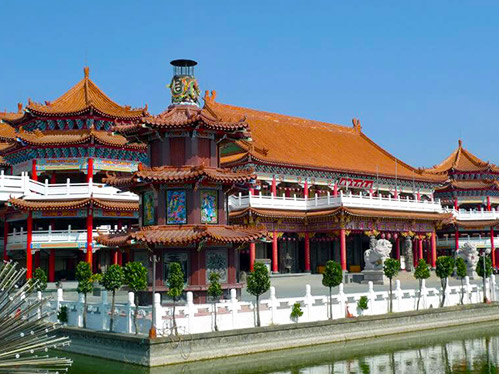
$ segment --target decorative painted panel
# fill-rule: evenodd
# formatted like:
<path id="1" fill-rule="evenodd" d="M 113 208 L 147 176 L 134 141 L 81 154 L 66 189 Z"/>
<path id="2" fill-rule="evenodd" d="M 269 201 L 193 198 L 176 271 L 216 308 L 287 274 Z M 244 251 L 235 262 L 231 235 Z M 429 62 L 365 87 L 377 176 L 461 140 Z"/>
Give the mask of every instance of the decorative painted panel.
<path id="1" fill-rule="evenodd" d="M 226 249 L 215 249 L 213 250 L 206 250 L 206 273 L 207 283 L 209 278 L 210 274 L 214 272 L 220 274 L 220 282 L 227 282 L 227 278 L 228 258 Z"/>
<path id="2" fill-rule="evenodd" d="M 46 218 L 74 218 L 81 217 L 79 218 L 87 217 L 87 210 L 85 209 L 80 209 L 76 210 L 69 210 L 47 211 L 33 211 L 33 218 L 39 218 L 37 219 Z"/>
<path id="3" fill-rule="evenodd" d="M 186 207 L 186 190 L 167 190 L 167 224 L 184 224 L 187 222 Z"/>
<path id="4" fill-rule="evenodd" d="M 148 191 L 143 193 L 143 200 L 142 204 L 143 216 L 143 224 L 144 226 L 153 225 L 155 224 L 155 213 L 154 192 L 152 191 Z"/>
<path id="5" fill-rule="evenodd" d="M 120 172 L 135 172 L 137 169 L 137 162 L 133 161 L 118 160 L 100 159 L 94 159 L 94 168 L 97 170 L 122 171 Z M 117 154 L 117 159 L 122 159 L 118 156 Z"/>
<path id="6" fill-rule="evenodd" d="M 94 217 L 117 218 L 138 218 L 138 213 L 137 211 L 131 212 L 127 211 L 123 211 L 107 210 L 99 208 L 95 208 L 97 209 L 94 209 Z"/>
<path id="7" fill-rule="evenodd" d="M 51 170 L 76 170 L 74 169 L 82 170 L 86 169 L 86 165 L 87 163 L 85 159 L 81 158 L 56 158 L 54 159 L 38 159 L 36 167 L 38 171 Z M 55 151 L 59 149 L 54 149 Z"/>
<path id="8" fill-rule="evenodd" d="M 201 214 L 201 223 L 209 223 L 214 224 L 218 222 L 218 218 L 217 214 L 218 210 L 217 199 L 217 190 L 200 190 Z"/>

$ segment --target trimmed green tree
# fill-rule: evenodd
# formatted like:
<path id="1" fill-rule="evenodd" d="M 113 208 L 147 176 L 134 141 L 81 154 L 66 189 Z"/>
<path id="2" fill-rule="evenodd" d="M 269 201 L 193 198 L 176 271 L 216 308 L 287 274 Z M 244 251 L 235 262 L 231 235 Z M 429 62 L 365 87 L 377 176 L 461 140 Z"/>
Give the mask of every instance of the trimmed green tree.
<path id="1" fill-rule="evenodd" d="M 48 282 L 47 276 L 44 270 L 40 268 L 36 268 L 33 274 L 33 278 L 31 279 L 35 286 L 34 287 L 37 292 L 39 291 L 42 292 L 46 290 L 47 286 L 47 280 Z"/>
<path id="2" fill-rule="evenodd" d="M 389 300 L 390 298 L 389 309 L 391 313 L 393 310 L 393 303 L 392 282 L 393 278 L 398 275 L 401 266 L 400 265 L 400 261 L 392 258 L 387 258 L 384 263 L 384 267 L 383 269 L 384 275 L 388 278 L 389 278 L 390 283 L 389 284 L 390 287 Z"/>
<path id="3" fill-rule="evenodd" d="M 101 280 L 100 279 L 100 284 L 108 291 L 112 291 L 112 301 L 110 317 L 110 324 L 109 331 L 112 332 L 113 328 L 115 308 L 115 295 L 116 291 L 120 289 L 123 285 L 124 281 L 124 272 L 122 266 L 118 264 L 113 264 L 108 267 Z"/>
<path id="4" fill-rule="evenodd" d="M 419 304 L 421 299 L 422 289 L 422 280 L 428 279 L 430 276 L 430 269 L 428 265 L 424 259 L 420 259 L 414 272 L 414 277 L 418 280 L 419 284 L 419 294 L 417 302 L 417 311 L 419 308 Z"/>
<path id="5" fill-rule="evenodd" d="M 456 273 L 459 278 L 460 278 L 461 284 L 461 294 L 460 303 L 463 304 L 464 294 L 464 286 L 463 281 L 464 279 L 467 275 L 467 267 L 466 263 L 464 259 L 460 257 L 459 256 L 456 260 Z"/>
<path id="6" fill-rule="evenodd" d="M 148 285 L 148 272 L 141 262 L 130 262 L 126 264 L 123 270 L 124 272 L 124 279 L 125 283 L 132 292 L 134 292 L 134 304 L 135 302 L 134 322 L 135 334 L 138 334 L 137 319 L 139 306 L 138 305 L 138 297 L 137 293 L 140 291 L 146 290 Z"/>
<path id="7" fill-rule="evenodd" d="M 214 330 L 218 332 L 217 321 L 217 303 L 223 293 L 223 291 L 219 282 L 220 278 L 220 276 L 217 272 L 212 272 L 209 276 L 209 281 L 210 283 L 208 289 L 208 294 L 212 299 L 213 303 L 214 315 Z"/>
<path id="8" fill-rule="evenodd" d="M 92 292 L 93 288 L 92 279 L 92 273 L 91 269 L 90 264 L 84 261 L 80 261 L 77 266 L 75 277 L 78 282 L 77 291 L 78 293 L 82 293 L 84 296 L 83 322 L 83 327 L 86 328 L 87 306 L 87 294 Z"/>
<path id="9" fill-rule="evenodd" d="M 323 274 L 322 283 L 324 286 L 329 288 L 329 320 L 333 319 L 332 306 L 332 288 L 336 287 L 342 283 L 343 275 L 342 269 L 340 263 L 336 262 L 332 260 L 328 260 L 326 264 L 325 270 Z"/>
<path id="10" fill-rule="evenodd" d="M 256 297 L 257 321 L 257 326 L 260 327 L 261 325 L 260 320 L 259 297 L 268 290 L 269 290 L 271 285 L 270 278 L 267 267 L 262 263 L 258 262 L 254 264 L 254 270 L 248 275 L 247 282 L 247 291 Z"/>
<path id="11" fill-rule="evenodd" d="M 184 275 L 180 264 L 176 262 L 169 263 L 169 268 L 167 282 L 167 286 L 169 289 L 167 295 L 173 299 L 173 326 L 174 332 L 177 337 L 178 331 L 175 318 L 176 302 L 177 298 L 181 296 L 183 292 L 184 288 Z"/>
<path id="12" fill-rule="evenodd" d="M 443 307 L 445 302 L 446 290 L 448 282 L 448 277 L 450 277 L 454 271 L 455 261 L 453 257 L 449 256 L 439 256 L 436 261 L 436 275 L 441 279 L 442 295 L 442 300 L 439 307 Z"/>
<path id="13" fill-rule="evenodd" d="M 484 302 L 488 302 L 486 294 L 486 279 L 490 277 L 493 271 L 491 258 L 488 256 L 480 256 L 476 268 L 476 273 L 483 278 L 483 300 Z"/>

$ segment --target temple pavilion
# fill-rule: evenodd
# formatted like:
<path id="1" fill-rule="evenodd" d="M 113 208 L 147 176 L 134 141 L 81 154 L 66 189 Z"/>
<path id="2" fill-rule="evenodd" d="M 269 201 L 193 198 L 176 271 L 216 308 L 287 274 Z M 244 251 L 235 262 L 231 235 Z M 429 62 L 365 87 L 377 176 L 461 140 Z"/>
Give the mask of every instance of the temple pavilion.
<path id="1" fill-rule="evenodd" d="M 127 123 L 136 122 L 147 114 L 147 107 L 135 109 L 117 104 L 104 94 L 89 77 L 89 69 L 85 67 L 83 79 L 60 97 L 52 102 L 36 103 L 29 99 L 25 109 L 20 103 L 17 113 L 0 113 L 0 146 L 2 173 L 0 177 L 5 205 L 2 210 L 4 232 L 3 245 L 4 259 L 12 258 L 26 265 L 28 279 L 36 267 L 45 267 L 50 281 L 73 279 L 76 261 L 87 260 L 97 270 L 109 263 L 122 262 L 122 252 L 114 250 L 108 250 L 94 240 L 99 231 L 108 231 L 113 228 L 129 226 L 138 220 L 138 196 L 98 183 L 108 172 L 133 173 L 141 163 L 147 163 L 147 145 L 139 142 L 129 141 L 124 137 L 109 131 L 116 121 Z"/>

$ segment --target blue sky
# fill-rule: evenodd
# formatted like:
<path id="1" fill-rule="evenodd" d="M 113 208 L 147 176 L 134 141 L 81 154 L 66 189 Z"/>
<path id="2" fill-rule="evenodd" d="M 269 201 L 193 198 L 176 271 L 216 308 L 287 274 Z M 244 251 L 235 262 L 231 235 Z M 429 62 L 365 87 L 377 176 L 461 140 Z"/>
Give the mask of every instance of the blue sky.
<path id="1" fill-rule="evenodd" d="M 91 78 L 117 103 L 141 106 L 148 102 L 150 112 L 159 113 L 170 103 L 167 87 L 172 71 L 168 61 L 177 58 L 192 58 L 199 62 L 196 72 L 202 90 L 216 90 L 220 102 L 351 126 L 352 117 L 360 118 L 364 133 L 397 157 L 414 166 L 430 166 L 439 162 L 456 148 L 459 136 L 463 139 L 465 147 L 485 160 L 498 163 L 499 151 L 498 2 L 494 0 L 446 1 L 290 1 L 174 1 L 21 1 L 1 0 L 0 11 L 3 16 L 0 37 L 0 110 L 16 111 L 16 102 L 53 100 L 82 78 L 84 65 L 89 64 Z"/>

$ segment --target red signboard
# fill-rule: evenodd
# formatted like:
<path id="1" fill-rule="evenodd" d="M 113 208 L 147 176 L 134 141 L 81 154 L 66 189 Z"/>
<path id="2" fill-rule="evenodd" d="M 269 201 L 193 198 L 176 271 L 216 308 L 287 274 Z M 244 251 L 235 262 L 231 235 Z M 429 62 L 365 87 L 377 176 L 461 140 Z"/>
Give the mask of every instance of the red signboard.
<path id="1" fill-rule="evenodd" d="M 347 187 L 364 188 L 368 188 L 368 189 L 372 187 L 374 182 L 373 180 L 356 179 L 346 178 L 341 178 L 339 182 L 340 187 L 341 186 Z"/>

